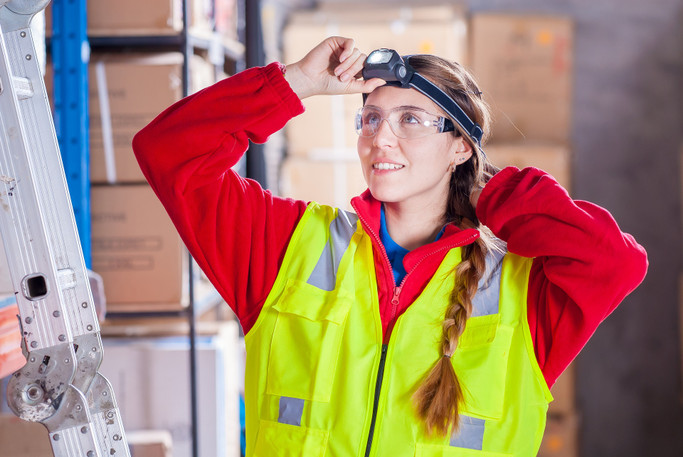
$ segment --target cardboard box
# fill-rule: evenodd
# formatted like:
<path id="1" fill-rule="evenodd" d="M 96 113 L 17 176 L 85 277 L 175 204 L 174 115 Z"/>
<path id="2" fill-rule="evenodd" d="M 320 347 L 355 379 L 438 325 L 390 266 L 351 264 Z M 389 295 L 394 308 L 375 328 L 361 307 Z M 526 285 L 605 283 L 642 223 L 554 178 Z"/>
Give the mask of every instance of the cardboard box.
<path id="1" fill-rule="evenodd" d="M 47 429 L 41 423 L 24 421 L 13 415 L 7 414 L 0 414 L 0 457 L 53 457 Z"/>
<path id="2" fill-rule="evenodd" d="M 131 457 L 172 457 L 172 437 L 169 431 L 165 430 L 139 430 L 126 432 L 126 438 L 130 449 Z"/>
<path id="3" fill-rule="evenodd" d="M 359 160 L 333 161 L 315 160 L 296 157 L 290 157 L 283 162 L 280 179 L 280 195 L 300 200 L 316 202 L 350 210 L 350 200 L 355 196 L 359 195 L 368 188 L 362 173 Z"/>
<path id="4" fill-rule="evenodd" d="M 166 53 L 162 54 L 117 54 L 93 55 L 89 66 L 90 154 L 90 165 L 91 183 L 146 182 L 131 148 L 134 135 L 170 105 L 182 98 L 182 75 L 183 57 L 181 53 Z M 193 56 L 190 61 L 191 93 L 214 83 L 214 66 L 197 56 Z M 104 99 L 101 94 L 108 94 Z"/>
<path id="5" fill-rule="evenodd" d="M 575 364 L 571 364 L 558 378 L 556 382 L 551 389 L 554 400 L 549 406 L 549 415 L 568 415 L 576 412 L 575 404 L 576 380 L 576 373 Z"/>
<path id="6" fill-rule="evenodd" d="M 87 36 L 138 36 L 175 35 L 181 33 L 183 26 L 182 2 L 178 0 L 146 0 L 142 2 L 134 0 L 120 0 L 116 2 L 112 2 L 105 0 L 88 0 L 86 4 Z M 213 19 L 212 0 L 186 0 L 190 3 L 188 23 L 191 31 L 200 33 L 211 31 Z M 52 2 L 46 8 L 46 36 L 52 36 Z"/>
<path id="7" fill-rule="evenodd" d="M 549 416 L 539 452 L 537 457 L 578 457 L 578 446 L 579 420 L 578 415 L 574 414 Z"/>
<path id="8" fill-rule="evenodd" d="M 524 139 L 566 142 L 570 138 L 573 59 L 573 25 L 570 19 L 564 17 L 483 13 L 472 16 L 471 25 L 470 65 L 485 99 L 492 107 L 494 117 L 493 142 L 517 141 Z"/>
<path id="9" fill-rule="evenodd" d="M 92 269 L 102 276 L 108 311 L 178 310 L 188 304 L 187 255 L 179 236 L 165 210 L 150 187 L 144 184 L 140 185 L 97 186 L 91 187 L 92 251 Z"/>
<path id="10" fill-rule="evenodd" d="M 542 169 L 551 175 L 566 189 L 570 192 L 572 179 L 571 166 L 571 152 L 569 147 L 561 144 L 539 143 L 509 143 L 505 144 L 499 143 L 484 145 L 483 149 L 490 161 L 497 167 L 515 166 L 521 169 L 530 166 Z"/>
<path id="11" fill-rule="evenodd" d="M 189 344 L 187 336 L 162 338 L 104 339 L 104 356 L 100 371 L 112 384 L 126 430 L 140 430 L 157 429 L 169 431 L 173 438 L 173 457 L 191 457 L 191 429 L 189 369 Z M 215 335 L 197 337 L 197 354 L 199 455 L 208 456 L 237 457 L 239 453 L 239 421 L 238 364 L 238 325 L 236 321 L 224 323 Z"/>
<path id="12" fill-rule="evenodd" d="M 367 4 L 359 5 L 328 6 L 317 11 L 293 14 L 284 30 L 283 41 L 284 62 L 293 62 L 302 58 L 318 43 L 329 36 L 338 35 L 354 38 L 356 47 L 366 53 L 381 47 L 392 47 L 402 54 L 429 53 L 462 62 L 465 56 L 466 24 L 465 16 L 459 7 L 446 5 L 423 7 L 373 7 Z M 362 95 L 347 95 L 311 97 L 305 100 L 306 112 L 288 122 L 286 129 L 289 154 L 298 156 L 321 155 L 337 158 L 341 156 L 355 155 L 357 138 L 354 127 L 354 115 L 362 105 Z"/>
<path id="13" fill-rule="evenodd" d="M 237 4 L 236 0 L 214 0 L 214 8 L 215 30 L 223 36 L 233 39 L 237 39 L 238 37 L 237 29 L 238 23 Z M 267 5 L 262 5 L 262 9 L 266 11 Z"/>

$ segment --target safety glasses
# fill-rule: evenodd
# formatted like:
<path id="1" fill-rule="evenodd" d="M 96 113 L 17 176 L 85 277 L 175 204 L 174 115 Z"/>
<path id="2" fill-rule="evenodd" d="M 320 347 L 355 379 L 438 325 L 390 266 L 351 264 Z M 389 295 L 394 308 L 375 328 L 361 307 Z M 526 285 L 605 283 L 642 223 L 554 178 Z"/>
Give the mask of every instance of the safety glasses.
<path id="1" fill-rule="evenodd" d="M 427 112 L 420 108 L 412 106 L 400 106 L 388 111 L 372 106 L 364 106 L 356 112 L 355 125 L 357 134 L 364 137 L 372 137 L 376 135 L 383 121 L 387 121 L 393 134 L 399 138 L 406 139 L 421 138 L 430 135 L 454 130 L 454 126 L 450 119 Z"/>

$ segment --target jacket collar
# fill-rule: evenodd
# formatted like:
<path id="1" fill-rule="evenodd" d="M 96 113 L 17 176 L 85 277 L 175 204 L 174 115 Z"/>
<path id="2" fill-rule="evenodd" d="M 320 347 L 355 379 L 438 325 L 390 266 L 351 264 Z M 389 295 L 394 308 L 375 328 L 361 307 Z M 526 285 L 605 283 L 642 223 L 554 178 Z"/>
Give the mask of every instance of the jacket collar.
<path id="1" fill-rule="evenodd" d="M 436 241 L 429 243 L 410 252 L 404 257 L 404 266 L 408 272 L 424 258 L 438 252 L 443 252 L 443 255 L 451 249 L 457 247 L 466 245 L 475 241 L 480 235 L 479 231 L 475 229 L 461 229 L 453 224 L 448 224 L 445 228 L 443 235 Z M 351 204 L 358 215 L 365 231 L 370 235 L 373 245 L 384 252 L 384 248 L 379 237 L 381 218 L 381 202 L 374 198 L 369 189 L 351 200 Z"/>

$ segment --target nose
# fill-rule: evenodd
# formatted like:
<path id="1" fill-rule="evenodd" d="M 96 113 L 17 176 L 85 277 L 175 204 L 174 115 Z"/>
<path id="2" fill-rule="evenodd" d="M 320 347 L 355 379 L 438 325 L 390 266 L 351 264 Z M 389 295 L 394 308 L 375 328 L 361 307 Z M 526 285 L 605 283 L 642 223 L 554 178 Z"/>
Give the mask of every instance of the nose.
<path id="1" fill-rule="evenodd" d="M 390 123 L 388 119 L 382 119 L 373 139 L 373 145 L 376 146 L 391 145 L 396 144 L 397 138 L 392 129 Z"/>

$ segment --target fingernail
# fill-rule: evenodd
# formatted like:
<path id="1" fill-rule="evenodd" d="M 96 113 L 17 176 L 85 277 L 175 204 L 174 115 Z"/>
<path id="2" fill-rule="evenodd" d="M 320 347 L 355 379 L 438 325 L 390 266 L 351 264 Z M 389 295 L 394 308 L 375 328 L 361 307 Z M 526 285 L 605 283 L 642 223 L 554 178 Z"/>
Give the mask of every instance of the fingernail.
<path id="1" fill-rule="evenodd" d="M 346 73 L 345 73 L 340 76 L 340 80 L 343 82 L 347 81 L 349 79 L 349 75 Z"/>

